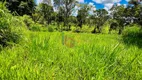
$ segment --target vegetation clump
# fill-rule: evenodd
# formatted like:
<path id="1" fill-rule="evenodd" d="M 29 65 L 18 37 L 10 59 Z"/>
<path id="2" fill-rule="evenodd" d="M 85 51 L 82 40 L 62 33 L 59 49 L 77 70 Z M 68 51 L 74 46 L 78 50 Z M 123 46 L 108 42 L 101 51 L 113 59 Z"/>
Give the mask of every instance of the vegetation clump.
<path id="1" fill-rule="evenodd" d="M 16 27 L 20 27 L 13 24 L 15 24 L 14 19 L 16 19 L 16 18 L 12 16 L 2 3 L 0 3 L 0 45 L 5 46 L 6 46 L 11 43 L 14 42 L 14 43 L 18 43 L 19 41 L 20 36 L 21 32 L 20 34 L 20 29 Z"/>
<path id="2" fill-rule="evenodd" d="M 125 44 L 135 46 L 139 46 L 137 47 L 142 48 L 142 43 L 141 45 L 142 41 L 142 31 L 139 26 L 138 28 L 137 25 L 132 26 L 134 27 L 129 27 L 124 30 L 123 35 L 123 40 Z"/>

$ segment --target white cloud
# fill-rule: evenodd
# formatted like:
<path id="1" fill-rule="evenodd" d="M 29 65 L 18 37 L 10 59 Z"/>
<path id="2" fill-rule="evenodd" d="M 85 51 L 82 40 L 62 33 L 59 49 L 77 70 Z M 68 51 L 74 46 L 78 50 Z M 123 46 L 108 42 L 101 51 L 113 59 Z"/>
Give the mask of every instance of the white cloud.
<path id="1" fill-rule="evenodd" d="M 87 5 L 89 6 L 91 10 L 88 12 L 91 14 L 93 14 L 93 11 L 97 10 L 96 9 L 95 5 L 93 5 L 95 4 L 91 2 Z"/>
<path id="2" fill-rule="evenodd" d="M 109 9 L 106 7 L 103 8 L 108 11 Z"/>
<path id="3" fill-rule="evenodd" d="M 96 8 L 94 4 L 94 3 L 91 2 L 88 4 L 92 11 L 96 10 Z"/>
<path id="4" fill-rule="evenodd" d="M 75 7 L 72 13 L 73 16 L 77 16 L 78 12 L 78 10 L 81 8 L 79 6 L 75 6 Z"/>
<path id="5" fill-rule="evenodd" d="M 92 0 L 97 3 L 102 3 L 102 0 Z"/>
<path id="6" fill-rule="evenodd" d="M 114 3 L 108 3 L 103 5 L 105 6 L 104 9 L 108 10 L 112 8 L 113 4 Z"/>
<path id="7" fill-rule="evenodd" d="M 122 0 L 92 0 L 95 2 L 100 4 L 104 4 L 104 9 L 109 10 L 111 8 L 113 8 L 111 7 L 115 4 L 113 3 L 117 3 L 121 4 L 119 2 Z"/>
<path id="8" fill-rule="evenodd" d="M 102 4 L 113 3 L 117 3 L 121 1 L 122 0 L 93 0 L 94 2 Z"/>
<path id="9" fill-rule="evenodd" d="M 128 4 L 123 4 L 126 9 L 127 5 Z"/>
<path id="10" fill-rule="evenodd" d="M 118 3 L 116 4 L 119 6 L 122 4 Z"/>
<path id="11" fill-rule="evenodd" d="M 90 2 L 89 5 L 94 5 L 94 3 Z"/>

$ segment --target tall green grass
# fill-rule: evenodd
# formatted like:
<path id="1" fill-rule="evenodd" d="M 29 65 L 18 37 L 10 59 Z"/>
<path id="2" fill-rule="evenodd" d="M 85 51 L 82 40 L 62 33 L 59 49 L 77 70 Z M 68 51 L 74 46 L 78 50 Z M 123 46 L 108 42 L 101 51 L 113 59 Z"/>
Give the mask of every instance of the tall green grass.
<path id="1" fill-rule="evenodd" d="M 5 80 L 59 80 L 140 80 L 142 79 L 141 74 L 142 76 L 142 50 L 136 46 L 130 46 L 124 45 L 122 40 L 120 36 L 116 35 L 96 34 L 98 35 L 88 34 L 64 33 L 64 36 L 66 36 L 65 44 L 62 43 L 62 38 L 64 39 L 62 33 L 56 32 L 51 33 L 45 32 L 28 32 L 28 33 L 25 39 L 18 44 L 10 48 L 8 47 L 4 49 L 0 52 L 0 79 Z"/>

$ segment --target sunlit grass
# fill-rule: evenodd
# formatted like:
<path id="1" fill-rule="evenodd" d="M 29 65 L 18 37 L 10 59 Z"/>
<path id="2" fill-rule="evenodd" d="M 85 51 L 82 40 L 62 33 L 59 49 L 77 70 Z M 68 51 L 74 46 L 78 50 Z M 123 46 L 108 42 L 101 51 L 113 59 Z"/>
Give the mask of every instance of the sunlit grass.
<path id="1" fill-rule="evenodd" d="M 66 79 L 73 80 L 128 80 L 126 79 L 135 80 L 140 80 L 142 79 L 141 74 L 142 76 L 142 50 L 136 46 L 125 46 L 121 40 L 121 36 L 116 35 L 96 34 L 97 35 L 91 34 L 85 34 L 67 33 L 65 32 L 64 34 L 57 32 L 50 33 L 46 32 L 28 32 L 27 36 L 26 37 L 21 43 L 14 46 L 10 48 L 6 48 L 2 51 L 0 53 L 0 79 L 5 80 L 21 80 L 25 79 L 30 80 L 68 80 Z"/>

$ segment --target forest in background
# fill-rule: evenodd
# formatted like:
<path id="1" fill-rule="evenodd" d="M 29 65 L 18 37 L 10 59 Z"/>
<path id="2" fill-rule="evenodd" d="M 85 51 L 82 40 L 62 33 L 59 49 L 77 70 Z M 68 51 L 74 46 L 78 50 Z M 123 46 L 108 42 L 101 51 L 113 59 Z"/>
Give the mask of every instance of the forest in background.
<path id="1" fill-rule="evenodd" d="M 131 0 L 127 6 L 114 4 L 112 8 L 110 10 L 100 9 L 96 10 L 90 5 L 84 3 L 80 3 L 75 0 L 54 0 L 54 4 L 52 5 L 50 0 L 45 3 L 41 3 L 37 4 L 32 0 L 2 0 L 0 6 L 1 22 L 0 20 L 1 30 L 1 37 L 0 41 L 3 47 L 4 46 L 5 46 L 7 42 L 16 42 L 20 33 L 15 33 L 15 31 L 10 29 L 10 28 L 14 28 L 16 31 L 19 27 L 17 26 L 25 26 L 22 28 L 26 28 L 27 30 L 34 31 L 45 31 L 54 32 L 58 31 L 60 32 L 65 31 L 79 33 L 91 33 L 96 34 L 94 33 L 118 34 L 116 33 L 121 34 L 123 33 L 126 38 L 126 35 L 127 37 L 129 30 L 131 35 L 135 35 L 139 38 L 141 37 L 142 23 L 142 4 L 136 0 Z M 74 15 L 75 7 L 79 7 L 78 13 Z M 14 40 L 9 39 L 10 37 L 15 38 Z M 14 31 L 13 33 L 11 32 L 10 34 L 10 31 Z M 17 36 L 12 36 L 15 34 Z M 17 23 L 16 25 L 16 21 L 17 19 Z M 19 24 L 24 24 L 22 25 Z"/>
<path id="2" fill-rule="evenodd" d="M 136 0 L 131 0 L 127 6 L 115 4 L 113 6 L 110 10 L 100 9 L 95 10 L 92 5 L 89 5 L 84 3 L 80 3 L 75 0 L 54 0 L 54 4 L 52 6 L 51 1 L 52 0 L 46 1 L 46 3 L 44 3 L 44 1 L 38 4 L 35 3 L 34 0 L 11 0 L 3 0 L 2 4 L 4 4 L 13 16 L 22 16 L 26 15 L 29 19 L 30 17 L 29 21 L 25 21 L 25 23 L 29 28 L 32 23 L 32 21 L 40 25 L 40 24 L 45 27 L 46 27 L 54 25 L 57 27 L 50 27 L 51 29 L 55 29 L 59 31 L 71 31 L 73 26 L 73 31 L 78 32 L 83 32 L 82 30 L 84 27 L 82 26 L 86 26 L 89 30 L 89 28 L 93 29 L 93 30 L 89 32 L 96 33 L 102 33 L 102 30 L 105 25 L 108 24 L 109 32 L 114 29 L 114 30 L 118 30 L 118 33 L 121 34 L 125 26 L 130 25 L 132 25 L 131 26 L 135 24 L 141 26 L 142 24 L 142 18 L 141 20 L 142 14 L 142 4 Z M 78 13 L 75 14 L 76 9 L 77 6 L 79 8 Z"/>

